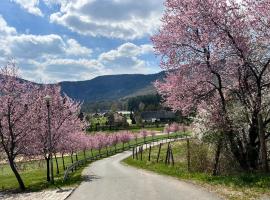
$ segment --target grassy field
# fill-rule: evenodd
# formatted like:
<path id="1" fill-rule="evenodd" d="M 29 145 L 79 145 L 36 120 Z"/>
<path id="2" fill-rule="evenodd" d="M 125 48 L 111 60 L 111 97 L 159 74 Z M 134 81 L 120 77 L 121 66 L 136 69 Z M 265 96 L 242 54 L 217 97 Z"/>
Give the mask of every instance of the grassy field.
<path id="1" fill-rule="evenodd" d="M 55 185 L 49 184 L 46 180 L 46 164 L 45 160 L 33 161 L 18 163 L 17 165 L 19 168 L 19 172 L 28 190 L 33 191 L 37 191 L 46 188 L 50 188 L 61 187 L 75 184 L 79 183 L 81 179 L 80 177 L 81 169 L 79 169 L 71 175 L 70 179 L 67 182 L 63 183 L 63 179 L 64 171 L 62 163 L 62 159 L 58 158 L 59 168 L 60 173 L 57 176 L 56 171 L 56 163 L 54 158 L 54 161 Z M 13 173 L 10 168 L 7 164 L 3 165 L 3 163 L 0 167 L 0 190 L 4 191 L 9 190 L 17 190 L 18 184 L 16 179 Z M 71 164 L 71 159 L 69 155 L 64 157 L 66 167 Z M 78 153 L 78 159 L 82 159 L 83 157 L 82 153 Z M 75 156 L 73 156 L 74 162 L 75 160 Z"/>
<path id="2" fill-rule="evenodd" d="M 147 127 L 143 129 L 146 129 L 144 130 L 153 131 L 163 131 L 164 129 L 164 127 Z M 141 130 L 142 129 L 134 128 L 131 127 L 129 130 L 129 131 L 136 132 L 140 132 Z"/>
<path id="3" fill-rule="evenodd" d="M 63 179 L 64 171 L 61 158 L 58 158 L 60 173 L 55 175 L 55 185 L 50 185 L 46 180 L 46 163 L 44 160 L 32 161 L 17 163 L 18 168 L 24 182 L 28 190 L 32 191 L 36 191 L 47 188 L 51 188 L 67 186 L 75 185 L 80 183 L 83 179 L 81 176 L 81 172 L 84 167 L 82 167 L 71 174 L 68 180 L 63 183 Z M 0 191 L 5 191 L 16 190 L 18 187 L 17 181 L 15 177 L 8 164 L 0 164 Z M 69 155 L 64 157 L 66 167 L 71 164 L 71 159 Z M 168 135 L 161 135 L 153 137 L 156 139 L 166 138 Z M 83 153 L 79 151 L 78 156 L 79 160 L 84 158 Z M 150 142 L 152 139 L 152 137 L 147 137 L 145 142 Z M 142 142 L 144 138 L 138 138 L 137 143 Z M 56 164 L 54 158 L 54 171 L 56 174 Z M 122 143 L 117 145 L 117 148 L 121 148 L 123 146 Z M 91 154 L 90 150 L 86 152 L 87 156 L 90 156 Z M 101 153 L 105 153 L 107 149 L 102 149 Z M 98 151 L 93 151 L 94 155 L 98 155 Z M 137 142 L 134 140 L 129 143 L 134 144 Z M 125 143 L 125 147 L 128 147 L 129 144 Z M 112 151 L 114 150 L 114 147 L 111 147 Z M 75 156 L 73 156 L 74 162 L 75 160 Z M 86 163 L 90 165 L 90 162 Z M 174 134 L 170 136 L 174 136 Z"/>
<path id="4" fill-rule="evenodd" d="M 152 148 L 151 156 L 151 160 L 148 162 L 149 151 L 145 150 L 143 153 L 143 160 L 137 160 L 130 157 L 123 161 L 132 166 L 152 171 L 160 174 L 172 176 L 186 181 L 190 181 L 203 186 L 209 189 L 218 193 L 227 199 L 244 199 L 258 199 L 262 195 L 270 195 L 270 175 L 262 174 L 241 174 L 221 176 L 213 176 L 209 173 L 188 172 L 187 167 L 187 162 L 186 141 L 181 142 L 176 142 L 172 144 L 173 153 L 175 162 L 174 166 L 164 164 L 166 153 L 167 148 L 166 144 L 162 146 L 159 163 L 157 163 L 157 159 L 158 147 Z"/>
<path id="5" fill-rule="evenodd" d="M 138 126 L 131 126 L 126 130 L 133 132 L 140 132 L 142 129 L 150 131 L 158 131 L 162 132 L 164 130 L 164 126 L 154 127 L 148 127 L 142 128 Z M 116 132 L 117 132 L 116 130 L 112 129 L 113 130 L 106 130 L 105 132 L 111 133 Z M 98 131 L 88 131 L 88 134 L 93 134 L 91 133 L 100 132 Z M 122 130 L 121 128 L 117 131 L 125 131 L 124 130 L 124 129 Z"/>

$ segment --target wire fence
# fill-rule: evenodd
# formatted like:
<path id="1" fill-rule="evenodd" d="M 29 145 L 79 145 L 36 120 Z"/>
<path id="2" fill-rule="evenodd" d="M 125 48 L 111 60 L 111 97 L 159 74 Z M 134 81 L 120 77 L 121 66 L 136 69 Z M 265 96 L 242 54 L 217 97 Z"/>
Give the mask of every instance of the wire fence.
<path id="1" fill-rule="evenodd" d="M 63 182 L 67 181 L 69 177 L 70 174 L 74 172 L 79 168 L 86 165 L 89 162 L 91 162 L 104 158 L 129 150 L 133 150 L 144 145 L 145 145 L 156 142 L 160 142 L 165 143 L 179 139 L 185 139 L 183 135 L 172 135 L 174 136 L 168 135 L 167 137 L 157 138 L 153 138 L 150 140 L 140 142 L 133 144 L 131 144 L 127 146 L 119 147 L 111 151 L 104 152 L 93 156 L 89 156 L 84 159 L 79 160 L 73 163 L 72 165 L 68 166 L 64 173 Z"/>

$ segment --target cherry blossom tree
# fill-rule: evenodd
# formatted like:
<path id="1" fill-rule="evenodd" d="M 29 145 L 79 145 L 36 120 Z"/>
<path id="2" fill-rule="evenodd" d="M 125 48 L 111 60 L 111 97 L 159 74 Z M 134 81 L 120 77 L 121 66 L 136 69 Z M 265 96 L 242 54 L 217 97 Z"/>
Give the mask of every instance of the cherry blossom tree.
<path id="1" fill-rule="evenodd" d="M 135 144 L 137 147 L 139 133 L 135 132 L 133 135 L 133 136 L 135 140 Z"/>
<path id="2" fill-rule="evenodd" d="M 142 136 L 144 140 L 144 144 L 146 142 L 146 138 L 148 135 L 148 131 L 146 130 L 141 130 L 140 132 L 141 138 Z"/>
<path id="3" fill-rule="evenodd" d="M 162 26 L 158 34 L 153 37 L 156 52 L 162 56 L 161 66 L 168 72 L 164 82 L 156 82 L 157 89 L 166 100 L 165 104 L 176 111 L 181 110 L 185 115 L 195 110 L 199 112 L 203 110 L 210 112 L 210 118 L 222 134 L 222 138 L 217 141 L 217 161 L 225 138 L 234 156 L 244 170 L 257 169 L 258 165 L 259 151 L 261 154 L 264 170 L 268 171 L 265 140 L 269 135 L 266 131 L 269 127 L 270 120 L 269 111 L 269 101 L 270 73 L 269 69 L 270 59 L 269 49 L 270 43 L 270 17 L 269 12 L 270 0 L 245 0 L 241 1 L 231 0 L 208 0 L 204 1 L 196 0 L 167 0 L 165 4 L 166 10 L 162 20 Z M 245 118 L 245 127 L 240 130 L 232 119 L 234 107 L 240 107 Z"/>
<path id="4" fill-rule="evenodd" d="M 62 95 L 60 86 L 55 85 L 44 85 L 39 88 L 34 95 L 35 95 L 35 101 L 34 112 L 33 116 L 37 131 L 34 142 L 32 145 L 36 152 L 35 153 L 39 155 L 43 155 L 47 163 L 47 180 L 50 181 L 49 170 L 49 166 L 50 156 L 49 151 L 56 153 L 61 151 L 59 150 L 65 145 L 70 146 L 71 150 L 72 148 L 71 154 L 73 154 L 78 145 L 74 142 L 68 145 L 64 142 L 68 141 L 72 141 L 71 136 L 82 131 L 84 128 L 84 123 L 79 119 L 78 114 L 80 110 L 80 103 L 74 101 L 66 95 Z M 52 137 L 51 147 L 49 147 L 48 134 L 48 109 L 44 100 L 45 95 L 49 95 L 53 98 L 50 103 L 50 109 L 51 139 Z"/>
<path id="5" fill-rule="evenodd" d="M 28 82 L 25 82 L 19 79 L 18 74 L 18 70 L 14 62 L 9 62 L 8 64 L 0 69 L 1 80 L 0 81 L 0 140 L 1 150 L 4 150 L 10 166 L 19 184 L 21 190 L 25 190 L 25 186 L 21 177 L 16 167 L 15 160 L 18 156 L 22 156 L 24 154 L 28 154 L 33 150 L 29 148 L 28 144 L 32 142 L 34 139 L 36 129 L 33 125 L 33 109 L 34 99 L 31 91 L 36 90 L 35 86 Z"/>
<path id="6" fill-rule="evenodd" d="M 132 138 L 131 132 L 130 134 L 128 131 L 123 131 L 119 133 L 118 132 L 119 140 L 120 141 L 122 142 L 122 148 L 124 151 L 124 145 L 125 143 L 129 143 Z"/>
<path id="7" fill-rule="evenodd" d="M 152 140 L 153 140 L 155 135 L 156 135 L 156 132 L 154 131 L 150 131 L 150 135 L 152 136 Z"/>

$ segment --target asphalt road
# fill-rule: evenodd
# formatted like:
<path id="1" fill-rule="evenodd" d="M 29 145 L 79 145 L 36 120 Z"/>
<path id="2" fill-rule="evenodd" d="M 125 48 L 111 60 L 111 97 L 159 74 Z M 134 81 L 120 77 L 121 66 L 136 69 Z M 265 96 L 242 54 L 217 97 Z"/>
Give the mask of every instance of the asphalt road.
<path id="1" fill-rule="evenodd" d="M 83 175 L 87 177 L 86 181 L 81 184 L 72 194 L 67 200 L 213 200 L 220 199 L 215 193 L 211 193 L 200 187 L 192 184 L 177 180 L 173 178 L 155 174 L 153 173 L 127 166 L 121 163 L 122 160 L 130 155 L 130 152 L 125 152 L 93 163 L 83 171 Z"/>

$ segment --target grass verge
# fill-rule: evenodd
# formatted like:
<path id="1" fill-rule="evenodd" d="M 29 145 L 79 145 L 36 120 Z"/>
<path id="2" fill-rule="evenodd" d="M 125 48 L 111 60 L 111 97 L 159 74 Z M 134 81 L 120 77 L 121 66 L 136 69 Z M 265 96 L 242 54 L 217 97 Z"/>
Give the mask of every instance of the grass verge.
<path id="1" fill-rule="evenodd" d="M 39 191 L 45 189 L 49 189 L 66 187 L 75 186 L 79 184 L 83 179 L 81 175 L 82 170 L 92 162 L 87 162 L 86 165 L 82 166 L 77 170 L 70 175 L 68 180 L 64 182 L 63 181 L 64 170 L 62 160 L 61 158 L 58 158 L 59 174 L 56 174 L 56 161 L 57 160 L 53 159 L 54 163 L 54 169 L 55 185 L 52 185 L 46 181 L 46 164 L 45 160 L 37 160 L 17 163 L 18 170 L 23 180 L 28 191 Z M 16 179 L 8 164 L 0 164 L 0 191 L 11 192 L 18 192 L 18 184 Z M 65 156 L 64 159 L 65 165 L 66 167 L 72 164 L 70 156 Z M 84 159 L 83 152 L 78 152 L 78 160 Z M 153 138 L 158 139 L 166 138 L 168 135 L 158 135 Z M 132 140 L 129 144 L 127 143 L 124 144 L 124 147 L 128 147 L 128 145 L 136 144 L 136 140 Z M 152 139 L 152 137 L 147 137 L 145 141 L 149 143 Z M 91 153 L 90 150 L 86 152 L 86 156 L 90 157 Z M 123 143 L 117 145 L 117 148 L 123 148 Z M 139 143 L 143 141 L 143 138 L 138 138 L 137 142 Z M 93 150 L 93 155 L 98 155 L 98 151 Z M 101 153 L 107 152 L 105 148 L 101 150 Z M 110 147 L 109 150 L 114 151 L 114 147 Z M 74 161 L 76 161 L 74 155 L 73 157 Z M 174 136 L 175 134 L 170 135 Z"/>
<path id="2" fill-rule="evenodd" d="M 175 177 L 179 179 L 192 182 L 200 185 L 207 188 L 211 191 L 216 192 L 222 196 L 226 199 L 234 200 L 238 200 L 259 199 L 262 195 L 270 196 L 270 174 L 249 174 L 245 173 L 230 175 L 217 176 L 213 176 L 209 173 L 195 172 L 187 172 L 186 146 L 186 142 L 182 141 L 183 142 L 176 142 L 172 144 L 173 153 L 174 155 L 175 165 L 165 165 L 164 163 L 166 155 L 167 146 L 163 145 L 161 151 L 159 163 L 157 163 L 157 159 L 158 147 L 154 147 L 153 146 L 150 159 L 148 162 L 149 150 L 145 150 L 143 153 L 143 159 L 141 162 L 140 158 L 137 160 L 129 157 L 122 162 L 132 166 L 143 169 L 155 172 L 164 175 Z"/>

